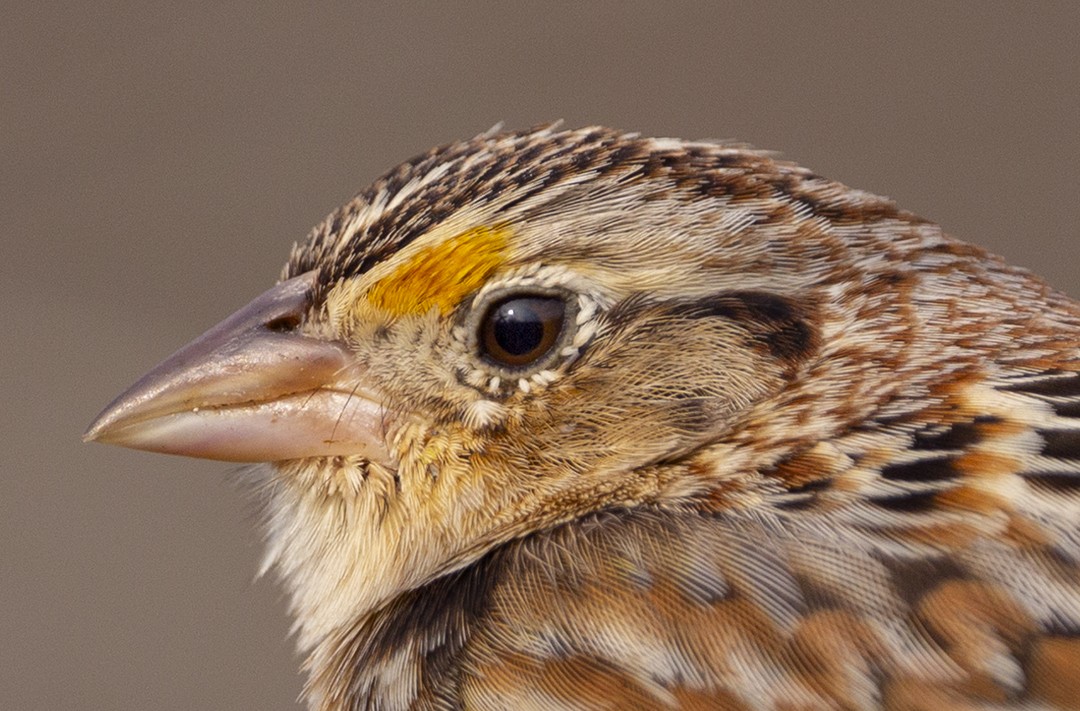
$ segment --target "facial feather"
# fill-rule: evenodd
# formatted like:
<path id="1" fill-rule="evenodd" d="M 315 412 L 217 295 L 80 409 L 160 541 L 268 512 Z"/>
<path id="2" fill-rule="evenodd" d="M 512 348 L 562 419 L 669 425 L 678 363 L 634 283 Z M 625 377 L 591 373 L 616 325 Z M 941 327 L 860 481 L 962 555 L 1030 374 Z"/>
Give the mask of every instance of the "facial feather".
<path id="1" fill-rule="evenodd" d="M 292 256 L 284 276 L 318 272 L 318 299 L 305 329 L 349 344 L 364 375 L 379 384 L 395 464 L 391 469 L 347 459 L 318 459 L 275 465 L 267 565 L 277 566 L 291 592 L 302 648 L 312 651 L 313 699 L 329 698 L 335 682 L 324 674 L 347 639 L 402 596 L 476 563 L 507 545 L 610 510 L 653 509 L 761 516 L 732 523 L 754 531 L 746 545 L 778 545 L 777 562 L 724 571 L 730 585 L 752 570 L 797 571 L 782 595 L 763 591 L 764 579 L 744 585 L 764 596 L 753 609 L 765 628 L 794 637 L 794 649 L 756 638 L 752 645 L 822 664 L 822 676 L 811 682 L 782 675 L 775 692 L 812 704 L 832 693 L 857 706 L 880 702 L 873 671 L 907 649 L 905 673 L 952 684 L 959 673 L 901 623 L 868 627 L 865 620 L 905 614 L 890 577 L 903 560 L 969 547 L 956 560 L 985 579 L 985 587 L 942 589 L 912 613 L 939 627 L 944 601 L 1008 594 L 1041 624 L 1054 615 L 1080 626 L 1080 595 L 1071 583 L 1056 587 L 1050 601 L 999 573 L 1006 558 L 1044 584 L 1048 564 L 1011 549 L 978 548 L 982 538 L 1013 535 L 1028 541 L 1056 540 L 1060 552 L 1075 562 L 1080 539 L 1065 521 L 1075 519 L 1075 460 L 1069 460 L 1067 494 L 1032 497 L 1046 422 L 1075 433 L 1076 418 L 1054 420 L 1052 399 L 1006 389 L 1026 372 L 1079 369 L 1075 336 L 1080 310 L 1030 277 L 878 197 L 855 191 L 746 147 L 644 139 L 601 129 L 540 131 L 489 135 L 431 152 L 392 172 L 326 220 Z M 549 363 L 534 370 L 501 367 L 477 355 L 476 326 L 502 295 L 530 291 L 567 299 L 571 322 Z M 992 684 L 1018 689 L 1009 631 L 1001 627 L 978 655 L 964 656 L 963 668 Z M 711 668 L 658 653 L 657 658 L 621 660 L 647 694 L 672 702 L 672 691 L 646 685 L 666 663 L 670 678 Z M 802 596 L 811 587 L 846 610 L 782 623 L 784 595 Z M 917 441 L 970 427 L 976 439 L 932 455 L 902 455 Z M 726 688 L 737 697 L 759 687 L 774 659 L 765 654 Z M 829 665 L 814 626 L 846 629 L 830 652 L 851 663 Z M 859 579 L 864 588 L 845 590 L 842 580 L 813 572 L 822 561 Z M 625 629 L 615 650 L 640 649 L 650 635 Z M 970 645 L 973 632 L 959 624 L 939 634 Z M 400 698 L 419 694 L 407 677 Z M 911 690 L 898 682 L 896 699 Z"/>

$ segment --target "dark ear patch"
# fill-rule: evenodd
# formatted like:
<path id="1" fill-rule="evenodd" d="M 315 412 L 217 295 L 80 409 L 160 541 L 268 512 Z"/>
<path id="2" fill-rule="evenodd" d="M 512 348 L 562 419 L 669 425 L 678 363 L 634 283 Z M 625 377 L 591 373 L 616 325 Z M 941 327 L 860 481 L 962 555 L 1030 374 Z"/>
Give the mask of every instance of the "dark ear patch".
<path id="1" fill-rule="evenodd" d="M 791 299 L 767 292 L 747 291 L 743 292 L 728 292 L 704 298 L 689 305 L 685 313 L 692 318 L 720 317 L 736 323 L 751 334 L 752 338 L 774 358 L 787 366 L 790 371 L 812 355 L 819 348 L 819 338 L 816 330 L 810 322 L 803 308 Z"/>

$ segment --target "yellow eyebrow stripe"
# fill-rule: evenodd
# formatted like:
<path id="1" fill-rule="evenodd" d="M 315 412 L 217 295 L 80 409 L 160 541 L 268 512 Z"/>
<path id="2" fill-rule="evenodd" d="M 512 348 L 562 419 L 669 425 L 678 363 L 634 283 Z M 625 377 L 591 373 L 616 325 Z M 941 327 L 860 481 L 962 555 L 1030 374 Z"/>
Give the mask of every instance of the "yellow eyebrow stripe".
<path id="1" fill-rule="evenodd" d="M 510 228 L 502 226 L 480 226 L 465 231 L 421 251 L 372 286 L 367 295 L 371 303 L 395 316 L 423 313 L 436 306 L 443 315 L 449 314 L 465 296 L 477 290 L 505 260 L 509 247 Z"/>

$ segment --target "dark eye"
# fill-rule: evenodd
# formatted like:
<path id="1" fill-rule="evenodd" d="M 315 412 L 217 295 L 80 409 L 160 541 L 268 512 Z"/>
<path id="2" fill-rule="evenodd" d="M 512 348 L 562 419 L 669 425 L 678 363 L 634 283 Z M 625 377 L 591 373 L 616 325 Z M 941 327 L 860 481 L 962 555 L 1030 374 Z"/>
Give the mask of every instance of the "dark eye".
<path id="1" fill-rule="evenodd" d="M 501 365 L 517 367 L 531 364 L 550 352 L 558 341 L 563 329 L 567 306 L 562 298 L 551 296 L 514 296 L 493 304 L 486 313 L 480 325 L 479 342 L 483 355 Z"/>

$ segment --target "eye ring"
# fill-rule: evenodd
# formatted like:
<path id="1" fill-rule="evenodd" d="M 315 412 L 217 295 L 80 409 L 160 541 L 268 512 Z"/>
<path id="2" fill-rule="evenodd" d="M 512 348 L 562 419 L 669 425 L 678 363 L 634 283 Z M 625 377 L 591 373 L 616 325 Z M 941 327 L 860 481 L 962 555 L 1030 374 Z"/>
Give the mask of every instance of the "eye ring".
<path id="1" fill-rule="evenodd" d="M 479 316 L 472 328 L 476 351 L 484 361 L 508 373 L 516 374 L 526 371 L 542 369 L 558 356 L 559 346 L 565 342 L 576 313 L 576 301 L 560 290 L 531 289 L 506 292 L 493 296 L 477 309 Z"/>

